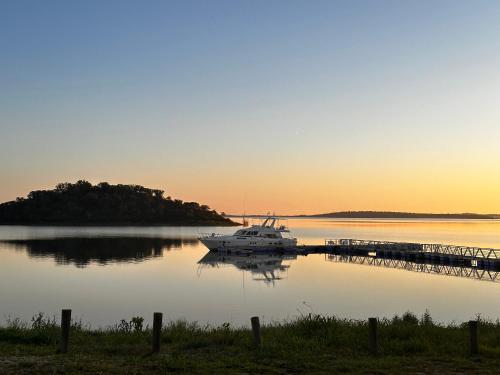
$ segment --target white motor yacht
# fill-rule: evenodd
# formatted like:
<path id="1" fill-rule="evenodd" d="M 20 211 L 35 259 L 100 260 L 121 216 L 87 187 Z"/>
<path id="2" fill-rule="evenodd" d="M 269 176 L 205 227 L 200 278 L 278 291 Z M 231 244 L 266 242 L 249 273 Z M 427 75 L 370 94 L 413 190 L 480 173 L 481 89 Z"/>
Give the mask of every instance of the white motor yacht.
<path id="1" fill-rule="evenodd" d="M 256 225 L 238 230 L 232 235 L 220 235 L 214 233 L 200 237 L 199 239 L 209 250 L 226 251 L 239 251 L 243 250 L 258 251 L 277 251 L 291 249 L 295 248 L 297 244 L 297 239 L 292 237 L 288 229 L 283 225 L 278 225 L 278 219 L 274 217 L 269 217 L 260 225 Z"/>

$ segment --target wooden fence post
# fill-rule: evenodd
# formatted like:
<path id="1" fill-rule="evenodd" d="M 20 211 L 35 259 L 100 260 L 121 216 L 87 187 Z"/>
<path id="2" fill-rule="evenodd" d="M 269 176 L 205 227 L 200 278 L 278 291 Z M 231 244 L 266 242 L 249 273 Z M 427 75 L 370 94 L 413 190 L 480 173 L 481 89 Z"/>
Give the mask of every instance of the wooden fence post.
<path id="1" fill-rule="evenodd" d="M 375 355 L 378 353 L 377 334 L 377 319 L 375 318 L 369 318 L 368 322 L 369 330 L 369 346 L 371 354 Z"/>
<path id="2" fill-rule="evenodd" d="M 67 353 L 68 349 L 69 341 L 69 333 L 71 325 L 71 309 L 63 309 L 61 315 L 61 338 L 59 350 L 60 353 Z"/>
<path id="3" fill-rule="evenodd" d="M 252 333 L 253 331 L 254 341 L 256 346 L 259 347 L 261 346 L 261 341 L 260 324 L 259 317 L 255 316 L 253 317 L 251 317 Z"/>
<path id="4" fill-rule="evenodd" d="M 470 342 L 470 355 L 474 355 L 478 354 L 479 351 L 478 346 L 478 321 L 469 321 L 468 324 L 469 328 Z"/>
<path id="5" fill-rule="evenodd" d="M 153 327 L 153 333 L 152 352 L 155 353 L 159 353 L 160 351 L 161 336 L 162 324 L 162 313 L 158 312 L 154 312 Z"/>

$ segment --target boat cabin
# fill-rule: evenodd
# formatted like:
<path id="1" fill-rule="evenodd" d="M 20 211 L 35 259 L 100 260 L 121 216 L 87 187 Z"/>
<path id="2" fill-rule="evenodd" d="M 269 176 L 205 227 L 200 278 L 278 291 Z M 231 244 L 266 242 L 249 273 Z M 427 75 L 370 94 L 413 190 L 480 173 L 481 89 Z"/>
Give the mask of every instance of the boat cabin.
<path id="1" fill-rule="evenodd" d="M 277 219 L 269 217 L 260 225 L 254 225 L 248 228 L 244 228 L 236 231 L 234 235 L 240 237 L 252 237 L 277 238 L 284 238 L 283 233 L 285 232 L 289 232 L 287 228 L 283 225 L 276 227 Z"/>

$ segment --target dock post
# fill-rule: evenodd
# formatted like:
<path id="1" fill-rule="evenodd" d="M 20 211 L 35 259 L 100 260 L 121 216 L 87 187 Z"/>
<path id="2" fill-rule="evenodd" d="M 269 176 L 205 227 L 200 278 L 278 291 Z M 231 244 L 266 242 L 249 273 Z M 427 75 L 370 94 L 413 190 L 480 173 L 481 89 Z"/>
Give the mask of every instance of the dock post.
<path id="1" fill-rule="evenodd" d="M 262 341 L 261 343 L 260 323 L 258 315 L 253 317 L 251 317 L 252 333 L 253 331 L 254 340 L 255 344 L 257 347 L 261 347 Z"/>
<path id="2" fill-rule="evenodd" d="M 69 333 L 71 325 L 71 309 L 63 309 L 61 315 L 61 338 L 59 350 L 60 353 L 67 353 L 69 344 Z"/>
<path id="3" fill-rule="evenodd" d="M 153 331 L 152 352 L 155 353 L 159 353 L 160 351 L 161 336 L 162 324 L 162 313 L 158 312 L 154 312 L 153 327 Z"/>
<path id="4" fill-rule="evenodd" d="M 469 321 L 468 324 L 469 328 L 470 342 L 470 354 L 473 355 L 477 355 L 479 351 L 478 348 L 478 321 Z"/>
<path id="5" fill-rule="evenodd" d="M 375 318 L 369 318 L 368 320 L 369 332 L 369 343 L 370 353 L 373 355 L 377 355 L 378 353 L 377 338 L 377 319 Z"/>

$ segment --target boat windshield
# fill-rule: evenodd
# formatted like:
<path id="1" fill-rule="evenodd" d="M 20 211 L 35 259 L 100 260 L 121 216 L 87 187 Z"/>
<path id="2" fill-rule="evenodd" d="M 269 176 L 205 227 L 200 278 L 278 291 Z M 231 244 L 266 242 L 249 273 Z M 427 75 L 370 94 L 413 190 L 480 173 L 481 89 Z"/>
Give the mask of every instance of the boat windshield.
<path id="1" fill-rule="evenodd" d="M 245 230 L 241 229 L 243 230 L 239 230 L 233 235 L 240 236 L 254 236 L 259 234 L 259 231 L 249 231 Z"/>

